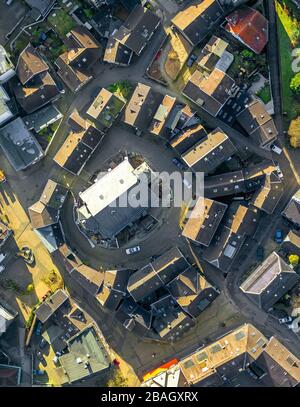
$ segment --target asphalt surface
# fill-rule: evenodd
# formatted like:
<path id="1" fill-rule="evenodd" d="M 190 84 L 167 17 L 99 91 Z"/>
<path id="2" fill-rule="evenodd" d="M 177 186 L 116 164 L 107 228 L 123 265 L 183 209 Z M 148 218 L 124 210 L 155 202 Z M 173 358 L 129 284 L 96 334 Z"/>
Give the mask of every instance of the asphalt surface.
<path id="1" fill-rule="evenodd" d="M 242 314 L 246 321 L 253 323 L 268 337 L 275 335 L 296 354 L 300 356 L 299 338 L 285 326 L 279 325 L 278 321 L 260 309 L 245 296 L 239 288 L 241 278 L 253 263 L 257 246 L 263 244 L 281 224 L 281 212 L 293 194 L 298 190 L 299 186 L 289 159 L 283 154 L 279 156 L 263 151 L 249 139 L 198 107 L 194 106 L 210 128 L 220 127 L 228 134 L 238 148 L 246 148 L 263 158 L 271 158 L 278 161 L 285 178 L 284 182 L 285 192 L 273 215 L 263 217 L 257 233 L 247 243 L 247 258 L 242 263 L 238 258 L 225 279 L 220 271 L 198 259 L 208 279 L 221 289 L 238 312 Z M 72 203 L 70 199 L 66 205 L 63 219 L 64 229 L 70 244 L 91 264 L 121 265 L 135 268 L 149 261 L 150 257 L 161 253 L 173 245 L 178 245 L 185 254 L 193 261 L 194 257 L 186 241 L 179 236 L 178 213 L 170 209 L 164 224 L 143 242 L 141 253 L 134 257 L 124 255 L 124 249 L 118 250 L 92 249 L 88 242 L 81 236 L 74 225 L 71 210 Z M 75 179 L 55 164 L 52 159 L 66 137 L 66 119 L 64 119 L 46 158 L 30 170 L 19 174 L 15 174 L 0 151 L 1 165 L 7 173 L 9 182 L 25 209 L 37 200 L 48 178 L 56 180 L 67 180 L 72 186 L 81 181 Z M 140 59 L 128 68 L 111 67 L 107 65 L 100 64 L 95 67 L 94 73 L 95 77 L 74 99 L 66 116 L 75 108 L 81 109 L 90 99 L 96 88 L 105 87 L 118 80 L 140 81 L 150 85 L 158 91 L 176 96 L 179 100 L 187 102 L 180 94 L 153 82 L 145 76 L 145 71 L 161 43 L 161 37 L 159 32 L 154 35 L 153 41 Z M 83 178 L 89 177 L 95 159 L 104 161 L 119 150 L 131 150 L 145 154 L 157 169 L 175 170 L 171 162 L 172 153 L 146 136 L 138 137 L 129 129 L 117 125 L 107 136 L 104 142 L 85 169 Z M 281 105 L 278 65 L 278 54 L 276 54 L 276 31 L 273 2 L 266 2 L 270 19 L 270 30 L 269 55 L 275 111 L 275 120 L 280 133 L 281 144 L 285 142 L 282 132 L 283 127 L 280 107 Z M 99 324 L 104 333 L 111 337 L 120 334 L 122 339 L 122 328 L 116 326 L 116 332 L 109 330 L 114 329 L 111 323 L 106 326 L 106 321 L 111 321 L 111 316 L 106 312 L 64 272 L 66 284 L 83 308 L 87 306 L 87 310 Z M 298 151 L 293 158 L 297 168 L 300 155 Z M 162 360 L 156 360 L 157 366 Z M 83 184 L 87 180 L 82 179 Z"/>

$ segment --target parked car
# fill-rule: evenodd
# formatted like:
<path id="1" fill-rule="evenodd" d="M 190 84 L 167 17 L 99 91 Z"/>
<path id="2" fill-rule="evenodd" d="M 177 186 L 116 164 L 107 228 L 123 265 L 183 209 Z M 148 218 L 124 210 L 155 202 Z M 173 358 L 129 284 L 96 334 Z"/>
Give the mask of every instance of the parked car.
<path id="1" fill-rule="evenodd" d="M 45 374 L 45 370 L 44 370 L 36 369 L 38 370 L 33 370 L 33 375 L 36 375 L 41 376 Z"/>
<path id="2" fill-rule="evenodd" d="M 197 55 L 193 54 L 189 57 L 189 58 L 187 62 L 187 67 L 191 67 L 197 59 L 198 58 Z"/>
<path id="3" fill-rule="evenodd" d="M 39 350 L 37 353 L 37 358 L 42 361 L 44 361 L 44 359 L 43 355 Z"/>
<path id="4" fill-rule="evenodd" d="M 283 177 L 284 177 L 279 165 L 276 165 L 276 169 L 278 177 L 281 179 L 283 179 Z"/>
<path id="5" fill-rule="evenodd" d="M 292 322 L 292 317 L 288 316 L 284 318 L 281 318 L 278 320 L 280 324 L 282 324 Z"/>
<path id="6" fill-rule="evenodd" d="M 42 323 L 40 322 L 38 322 L 35 333 L 38 335 L 41 335 L 42 327 Z"/>
<path id="7" fill-rule="evenodd" d="M 46 347 L 47 346 L 47 342 L 43 337 L 39 344 L 40 349 L 42 349 Z"/>
<path id="8" fill-rule="evenodd" d="M 126 254 L 129 255 L 134 254 L 140 252 L 141 248 L 140 250 L 140 246 L 136 246 L 131 248 L 126 249 Z"/>
<path id="9" fill-rule="evenodd" d="M 273 143 L 270 147 L 272 151 L 279 155 L 282 153 L 282 149 L 274 144 Z"/>
<path id="10" fill-rule="evenodd" d="M 283 240 L 283 234 L 281 230 L 279 229 L 277 229 L 275 233 L 275 239 L 274 239 L 276 243 L 281 244 Z"/>
<path id="11" fill-rule="evenodd" d="M 186 167 L 185 166 L 181 161 L 181 160 L 175 157 L 172 160 L 173 164 L 175 164 L 179 169 L 184 170 L 185 170 Z"/>
<path id="12" fill-rule="evenodd" d="M 262 246 L 258 246 L 256 251 L 256 255 L 257 261 L 262 262 L 264 258 L 264 248 Z"/>

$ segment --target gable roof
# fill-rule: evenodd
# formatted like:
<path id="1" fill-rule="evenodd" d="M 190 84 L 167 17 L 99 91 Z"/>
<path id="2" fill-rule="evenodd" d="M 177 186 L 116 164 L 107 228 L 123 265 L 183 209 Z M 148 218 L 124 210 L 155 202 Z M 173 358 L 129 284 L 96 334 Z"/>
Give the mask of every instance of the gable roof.
<path id="1" fill-rule="evenodd" d="M 256 100 L 247 105 L 246 105 L 244 110 L 237 114 L 236 118 L 239 123 L 251 137 L 263 147 L 269 144 L 277 138 L 278 132 L 274 122 L 271 116 L 269 115 L 264 106 L 260 101 Z"/>
<path id="2" fill-rule="evenodd" d="M 124 114 L 124 122 L 129 125 L 133 126 L 140 129 L 144 129 L 148 131 L 151 122 L 164 97 L 163 95 L 153 90 L 151 87 L 141 83 L 138 83 L 125 109 Z"/>
<path id="3" fill-rule="evenodd" d="M 66 140 L 53 158 L 56 163 L 67 170 L 74 174 L 79 174 L 83 168 L 87 161 L 104 137 L 104 133 L 99 130 L 89 121 L 82 118 L 77 111 L 74 111 L 69 118 L 69 125 L 74 129 L 69 132 Z"/>
<path id="4" fill-rule="evenodd" d="M 165 125 L 176 103 L 176 98 L 168 95 L 165 95 L 154 116 L 150 124 L 149 129 L 150 132 L 155 135 L 161 135 L 163 131 Z"/>
<path id="5" fill-rule="evenodd" d="M 129 65 L 131 61 L 133 55 L 133 51 L 129 49 L 126 45 L 124 45 L 112 37 L 111 36 L 108 40 L 105 51 L 103 59 L 105 62 L 123 65 Z"/>
<path id="6" fill-rule="evenodd" d="M 241 285 L 240 287 L 243 292 L 252 296 L 257 296 L 257 301 L 260 307 L 267 309 L 275 303 L 290 289 L 298 282 L 300 278 L 297 274 L 276 252 L 272 252 L 254 271 Z"/>
<path id="7" fill-rule="evenodd" d="M 67 51 L 60 55 L 57 59 L 55 63 L 58 68 L 58 74 L 70 89 L 75 92 L 92 78 L 91 69 L 92 65 L 98 60 L 100 59 L 101 51 L 100 44 L 95 39 L 89 31 L 89 30 L 82 26 L 78 26 L 73 28 L 68 35 L 68 47 Z"/>
<path id="8" fill-rule="evenodd" d="M 300 188 L 294 195 L 289 202 L 285 208 L 282 213 L 282 215 L 295 225 L 300 225 Z"/>
<path id="9" fill-rule="evenodd" d="M 126 289 L 129 277 L 129 271 L 126 269 L 122 269 L 118 270 L 106 270 L 104 274 L 103 284 L 101 289 L 99 293 L 96 297 L 100 304 L 105 307 L 111 310 L 116 310 L 118 307 L 122 299 L 125 297 Z"/>
<path id="10" fill-rule="evenodd" d="M 224 72 L 216 68 L 209 74 L 202 73 L 198 70 L 195 71 L 183 89 L 182 94 L 215 117 L 229 98 L 231 94 L 232 89 L 235 84 L 234 80 Z"/>
<path id="11" fill-rule="evenodd" d="M 262 210 L 268 214 L 272 214 L 274 211 L 284 192 L 284 188 L 283 184 L 275 171 L 270 174 L 266 174 L 265 182 L 261 188 L 255 192 L 251 198 L 250 203 L 256 207 Z"/>
<path id="12" fill-rule="evenodd" d="M 127 289 L 136 302 L 137 301 L 141 300 L 151 294 L 159 288 L 163 286 L 176 277 L 181 272 L 185 270 L 189 265 L 189 264 L 178 248 L 174 247 L 157 258 L 151 263 L 148 264 L 131 275 L 129 279 Z"/>
<path id="13" fill-rule="evenodd" d="M 194 46 L 201 42 L 209 32 L 214 24 L 216 23 L 223 14 L 223 10 L 218 1 L 216 0 L 198 0 L 191 5 L 186 8 L 178 13 L 172 20 L 172 22 L 174 25 L 190 42 Z"/>
<path id="14" fill-rule="evenodd" d="M 35 111 L 51 101 L 57 98 L 60 94 L 55 82 L 47 70 L 35 76 L 32 80 L 31 78 L 24 87 L 18 80 L 13 80 L 13 90 L 15 95 L 18 102 L 26 113 L 31 113 Z"/>
<path id="15" fill-rule="evenodd" d="M 37 75 L 49 70 L 49 68 L 36 49 L 29 43 L 24 50 L 20 53 L 16 69 L 18 77 L 22 85 L 26 85 L 29 81 Z"/>
<path id="16" fill-rule="evenodd" d="M 266 18 L 258 11 L 249 7 L 245 6 L 237 9 L 226 17 L 227 24 L 225 26 L 225 30 L 232 34 L 253 51 L 258 54 L 262 52 L 266 45 L 268 41 L 268 22 Z"/>
<path id="17" fill-rule="evenodd" d="M 182 234 L 185 237 L 193 241 L 201 244 L 205 246 L 209 246 L 226 211 L 228 206 L 226 204 L 222 203 L 206 198 L 199 198 L 192 210 L 184 227 Z"/>
<path id="18" fill-rule="evenodd" d="M 102 88 L 89 107 L 87 111 L 87 115 L 96 120 L 102 125 L 104 129 L 110 128 L 126 104 L 124 100 L 123 100 L 115 94 L 104 88 Z"/>
<path id="19" fill-rule="evenodd" d="M 205 129 L 202 125 L 203 124 L 198 124 L 196 125 L 188 128 L 184 130 L 176 136 L 175 137 L 171 139 L 170 143 L 171 147 L 175 149 L 179 154 L 182 154 L 189 150 L 192 146 L 196 145 L 196 143 L 205 138 L 206 138 L 207 134 L 206 130 Z"/>
<path id="20" fill-rule="evenodd" d="M 227 135 L 219 128 L 217 128 L 210 133 L 204 138 L 199 141 L 183 154 L 182 158 L 191 169 L 198 172 L 210 173 L 235 153 L 236 149 L 231 141 Z"/>
<path id="21" fill-rule="evenodd" d="M 192 317 L 196 317 L 217 297 L 218 293 L 195 268 L 191 266 L 168 284 L 167 287 L 172 296 L 181 307 Z"/>
<path id="22" fill-rule="evenodd" d="M 134 52 L 135 54 L 140 55 L 140 54 L 152 36 L 154 32 L 159 25 L 160 21 L 159 17 L 152 13 L 149 9 L 138 4 L 132 11 L 129 16 L 121 27 L 116 31 L 112 35 L 113 38 Z"/>

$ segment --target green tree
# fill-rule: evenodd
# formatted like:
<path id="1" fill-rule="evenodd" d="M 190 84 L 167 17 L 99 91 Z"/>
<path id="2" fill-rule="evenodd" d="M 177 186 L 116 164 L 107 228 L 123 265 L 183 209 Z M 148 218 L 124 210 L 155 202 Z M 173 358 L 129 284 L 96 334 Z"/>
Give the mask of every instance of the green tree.
<path id="1" fill-rule="evenodd" d="M 300 72 L 299 72 L 291 79 L 290 86 L 291 90 L 296 94 L 300 95 Z"/>
<path id="2" fill-rule="evenodd" d="M 113 369 L 111 378 L 108 381 L 106 387 L 128 387 L 127 379 L 125 378 L 124 378 L 119 369 Z"/>
<path id="3" fill-rule="evenodd" d="M 290 254 L 292 255 L 289 255 L 288 259 L 291 266 L 296 267 L 299 263 L 299 256 L 294 254 Z"/>

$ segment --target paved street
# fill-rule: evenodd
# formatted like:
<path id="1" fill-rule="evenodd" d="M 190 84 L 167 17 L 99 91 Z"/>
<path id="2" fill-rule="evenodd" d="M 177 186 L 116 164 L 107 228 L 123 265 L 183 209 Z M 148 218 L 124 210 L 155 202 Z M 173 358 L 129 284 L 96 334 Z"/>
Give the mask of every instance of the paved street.
<path id="1" fill-rule="evenodd" d="M 113 127 L 82 173 L 77 179 L 60 168 L 53 161 L 53 157 L 66 138 L 66 121 L 70 112 L 75 108 L 80 109 L 89 102 L 96 89 L 124 79 L 146 83 L 162 93 L 176 96 L 181 102 L 190 103 L 181 96 L 176 89 L 168 89 L 148 79 L 145 74 L 146 69 L 154 56 L 161 42 L 161 36 L 159 32 L 155 34 L 153 41 L 141 58 L 128 68 L 121 68 L 100 64 L 95 67 L 94 72 L 95 77 L 74 99 L 59 129 L 46 157 L 39 163 L 27 171 L 16 174 L 0 151 L 1 166 L 8 176 L 8 183 L 2 186 L 0 199 L 2 210 L 8 218 L 18 245 L 31 245 L 37 257 L 37 267 L 31 271 L 39 299 L 45 289 L 43 282 L 44 274 L 53 268 L 61 270 L 67 287 L 75 299 L 93 318 L 99 325 L 110 345 L 119 351 L 121 357 L 128 362 L 139 376 L 175 356 L 180 357 L 209 342 L 244 322 L 251 322 L 268 337 L 275 335 L 300 357 L 300 346 L 298 337 L 272 317 L 253 304 L 239 289 L 242 276 L 247 272 L 253 263 L 257 247 L 273 237 L 275 229 L 282 224 L 281 212 L 300 185 L 299 164 L 300 153 L 285 146 L 286 142 L 283 130 L 278 62 L 278 56 L 276 50 L 276 29 L 273 2 L 266 2 L 270 20 L 270 40 L 268 52 L 269 56 L 275 112 L 275 119 L 280 135 L 280 142 L 284 148 L 284 153 L 280 156 L 264 151 L 249 139 L 198 107 L 194 107 L 207 125 L 212 128 L 220 127 L 226 132 L 238 148 L 247 149 L 264 158 L 272 158 L 279 163 L 284 175 L 285 192 L 273 215 L 263 217 L 257 233 L 249 239 L 245 250 L 245 260 L 237 259 L 226 279 L 220 271 L 204 262 L 180 235 L 178 221 L 180 208 L 172 208 L 168 210 L 161 226 L 141 242 L 141 252 L 134 257 L 126 256 L 123 249 L 117 250 L 109 250 L 97 247 L 93 249 L 87 241 L 79 232 L 73 220 L 72 206 L 73 202 L 70 194 L 65 206 L 62 217 L 62 223 L 69 245 L 77 250 L 82 260 L 94 267 L 112 268 L 121 266 L 135 268 L 145 264 L 154 255 L 159 255 L 169 248 L 177 245 L 192 262 L 197 262 L 210 282 L 221 290 L 221 295 L 200 317 L 196 328 L 191 330 L 182 340 L 174 344 L 159 344 L 139 339 L 123 328 L 112 316 L 109 312 L 99 306 L 98 302 L 74 282 L 62 265 L 55 265 L 31 228 L 26 211 L 29 206 L 38 199 L 48 178 L 61 182 L 77 191 L 105 161 L 120 151 L 133 151 L 145 156 L 154 169 L 172 171 L 176 169 L 172 163 L 173 152 L 165 148 L 161 142 L 155 142 L 152 137 L 145 135 L 139 137 L 131 130 L 119 123 Z M 169 1 L 163 6 L 166 18 L 170 18 L 175 9 L 175 1 Z M 151 356 L 155 350 L 157 355 L 154 361 Z M 225 326 L 220 325 L 226 320 Z"/>

